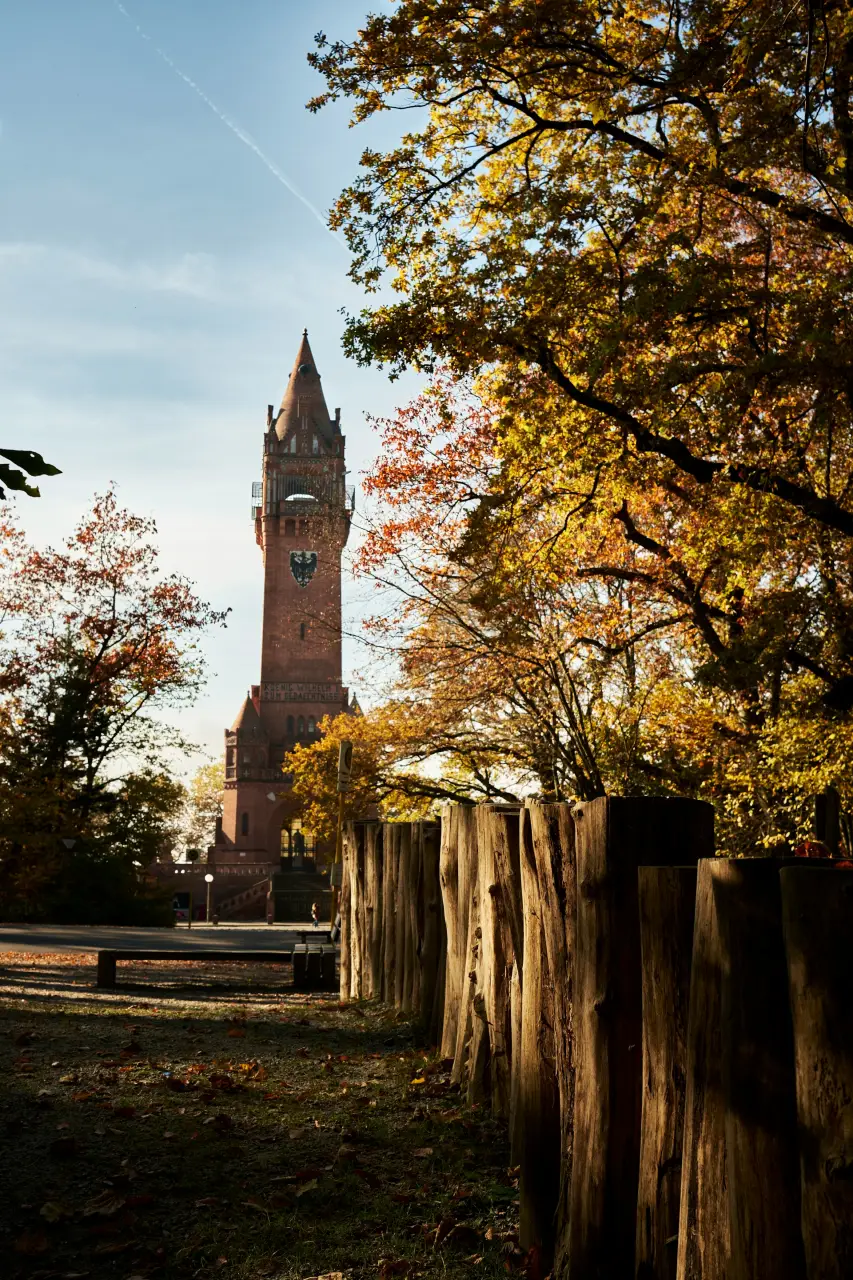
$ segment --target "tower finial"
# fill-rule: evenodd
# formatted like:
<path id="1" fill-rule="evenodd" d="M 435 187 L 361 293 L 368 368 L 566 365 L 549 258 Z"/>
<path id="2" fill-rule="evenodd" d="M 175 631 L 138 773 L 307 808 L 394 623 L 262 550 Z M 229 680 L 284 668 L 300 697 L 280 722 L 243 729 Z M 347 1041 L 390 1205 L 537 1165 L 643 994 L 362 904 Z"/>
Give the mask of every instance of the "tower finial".
<path id="1" fill-rule="evenodd" d="M 303 337 L 307 337 L 308 336 L 308 332 L 307 327 L 303 329 Z"/>

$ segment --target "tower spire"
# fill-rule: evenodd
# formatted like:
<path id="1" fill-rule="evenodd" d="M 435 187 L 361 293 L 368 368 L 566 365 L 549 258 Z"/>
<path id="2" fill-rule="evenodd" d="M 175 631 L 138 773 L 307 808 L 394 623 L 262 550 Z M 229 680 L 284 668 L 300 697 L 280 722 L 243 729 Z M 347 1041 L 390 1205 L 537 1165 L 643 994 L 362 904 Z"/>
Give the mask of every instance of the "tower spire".
<path id="1" fill-rule="evenodd" d="M 336 421 L 330 418 L 323 393 L 321 381 L 308 340 L 308 332 L 305 328 L 275 423 L 275 431 L 279 440 L 284 441 L 294 431 L 301 428 L 319 432 L 328 440 L 339 433 L 339 427 Z"/>

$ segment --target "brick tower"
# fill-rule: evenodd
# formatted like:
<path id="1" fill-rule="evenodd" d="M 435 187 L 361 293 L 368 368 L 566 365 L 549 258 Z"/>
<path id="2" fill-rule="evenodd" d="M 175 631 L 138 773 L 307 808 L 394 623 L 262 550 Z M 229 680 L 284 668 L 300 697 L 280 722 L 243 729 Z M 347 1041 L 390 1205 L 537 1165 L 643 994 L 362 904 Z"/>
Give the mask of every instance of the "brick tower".
<path id="1" fill-rule="evenodd" d="M 253 685 L 233 726 L 225 732 L 226 766 L 224 813 L 211 859 L 215 862 L 279 863 L 282 827 L 287 825 L 295 809 L 280 765 L 285 752 L 298 743 L 316 740 L 320 718 L 349 710 L 348 690 L 342 685 L 341 644 L 341 555 L 348 537 L 354 494 L 346 485 L 345 452 L 338 408 L 330 418 L 306 330 L 277 415 L 268 405 L 261 483 L 253 485 L 252 506 L 256 538 L 264 559 L 264 592 L 260 684 Z"/>

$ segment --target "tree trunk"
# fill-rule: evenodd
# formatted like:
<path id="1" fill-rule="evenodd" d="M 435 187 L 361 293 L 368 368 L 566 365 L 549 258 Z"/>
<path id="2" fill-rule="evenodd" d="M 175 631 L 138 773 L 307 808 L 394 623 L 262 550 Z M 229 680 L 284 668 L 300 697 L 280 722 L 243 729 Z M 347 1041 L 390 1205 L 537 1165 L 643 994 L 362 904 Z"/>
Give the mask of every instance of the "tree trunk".
<path id="1" fill-rule="evenodd" d="M 795 1040 L 795 1072 L 800 1141 L 800 1167 L 803 1237 L 808 1280 L 838 1280 L 853 1275 L 853 1020 L 851 1016 L 850 980 L 853 973 L 853 872 L 838 868 L 795 867 L 780 872 L 786 954 Z"/>
<path id="2" fill-rule="evenodd" d="M 560 1102 L 555 1055 L 556 987 L 549 965 L 545 935 L 543 902 L 532 836 L 530 810 L 523 810 L 520 817 L 520 868 L 524 962 L 520 1025 L 513 1046 L 514 1079 L 518 1092 L 515 1134 L 519 1149 L 512 1162 L 520 1164 L 520 1244 L 526 1250 L 537 1249 L 543 1274 L 550 1267 L 553 1253 L 560 1180 L 561 1137 Z"/>
<path id="3" fill-rule="evenodd" d="M 642 1076 L 643 1084 L 636 1254 L 636 1280 L 675 1280 L 676 1275 L 685 1097 L 686 1043 L 697 875 L 695 867 L 642 867 L 638 873 L 640 932 L 642 964 Z"/>
<path id="4" fill-rule="evenodd" d="M 577 921 L 575 1045 L 576 1082 L 568 1274 L 586 1278 L 630 1276 L 634 1274 L 641 1115 L 642 1017 L 637 869 L 639 865 L 688 863 L 713 850 L 713 810 L 710 805 L 689 800 L 648 798 L 601 798 L 577 807 L 574 812 L 577 835 Z"/>
<path id="5" fill-rule="evenodd" d="M 570 1195 L 573 1154 L 575 1075 L 573 1038 L 574 972 L 576 957 L 576 885 L 575 828 L 569 804 L 543 805 L 530 802 L 528 810 L 542 914 L 544 948 L 553 989 L 554 1013 L 553 1022 L 555 1062 L 559 1100 L 560 1175 L 555 1230 L 555 1276 L 565 1276 L 568 1268 Z"/>

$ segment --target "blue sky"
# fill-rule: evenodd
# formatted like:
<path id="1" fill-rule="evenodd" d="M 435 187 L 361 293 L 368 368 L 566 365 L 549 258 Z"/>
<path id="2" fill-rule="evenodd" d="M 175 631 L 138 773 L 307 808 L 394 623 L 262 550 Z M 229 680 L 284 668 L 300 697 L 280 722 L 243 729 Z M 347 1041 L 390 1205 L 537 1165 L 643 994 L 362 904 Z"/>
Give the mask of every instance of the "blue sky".
<path id="1" fill-rule="evenodd" d="M 334 38 L 352 36 L 367 11 L 385 0 L 316 0 L 311 4 L 270 0 L 127 0 L 127 18 L 113 0 L 31 0 L 0 7 L 0 421 L 3 442 L 40 451 L 65 473 L 42 483 L 43 499 L 16 503 L 28 532 L 37 543 L 57 542 L 85 509 L 92 495 L 114 481 L 124 505 L 157 518 L 164 567 L 187 573 L 216 607 L 232 607 L 230 626 L 206 645 L 212 676 L 203 700 L 182 726 L 209 751 L 219 753 L 222 728 L 233 720 L 249 684 L 258 678 L 262 565 L 249 518 L 250 483 L 258 478 L 267 402 L 279 403 L 303 327 L 307 326 L 330 408 L 341 405 L 352 480 L 367 466 L 376 443 L 363 415 L 388 413 L 415 389 L 413 379 L 391 384 L 381 371 L 359 369 L 340 352 L 341 307 L 357 310 L 364 300 L 347 279 L 348 254 L 314 216 L 155 51 L 158 46 L 320 211 L 356 173 L 362 147 L 389 141 L 398 120 L 350 131 L 344 105 L 310 116 L 303 104 L 323 86 L 305 60 L 319 29 Z M 345 645 L 345 676 L 363 668 L 361 654 Z M 363 588 L 348 588 L 349 609 L 356 612 Z"/>

